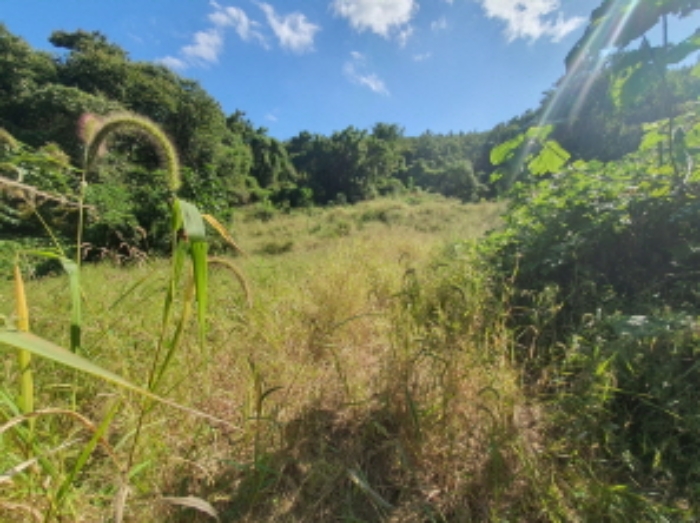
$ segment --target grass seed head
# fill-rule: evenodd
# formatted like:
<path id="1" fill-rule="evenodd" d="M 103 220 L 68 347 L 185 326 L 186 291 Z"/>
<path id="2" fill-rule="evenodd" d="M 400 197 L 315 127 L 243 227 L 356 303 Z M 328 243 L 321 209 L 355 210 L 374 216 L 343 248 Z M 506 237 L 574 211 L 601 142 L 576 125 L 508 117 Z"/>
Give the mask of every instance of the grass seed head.
<path id="1" fill-rule="evenodd" d="M 85 135 L 87 145 L 85 167 L 88 171 L 92 169 L 106 144 L 109 137 L 114 133 L 121 133 L 143 135 L 153 145 L 168 175 L 168 182 L 170 190 L 174 193 L 181 187 L 180 169 L 178 155 L 172 142 L 158 125 L 148 118 L 129 112 L 111 114 L 100 125 L 93 128 L 94 123 L 91 123 L 91 118 L 86 119 L 85 126 Z"/>

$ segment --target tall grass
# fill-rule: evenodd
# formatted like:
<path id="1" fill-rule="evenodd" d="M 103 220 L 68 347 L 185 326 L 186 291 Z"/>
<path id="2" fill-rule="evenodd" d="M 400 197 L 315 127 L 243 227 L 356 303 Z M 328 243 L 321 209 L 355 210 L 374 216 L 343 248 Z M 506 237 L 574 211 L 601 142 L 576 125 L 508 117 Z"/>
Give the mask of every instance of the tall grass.
<path id="1" fill-rule="evenodd" d="M 434 253 L 445 236 L 417 232 L 412 221 L 390 225 L 358 218 L 367 208 L 352 210 L 332 209 L 332 213 L 347 212 L 352 225 L 348 234 L 338 236 L 318 234 L 314 220 L 323 227 L 329 216 L 281 215 L 273 219 L 266 233 L 254 222 L 238 223 L 236 239 L 253 253 L 235 262 L 248 276 L 256 297 L 252 309 L 225 265 L 212 265 L 206 350 L 199 350 L 198 334 L 185 329 L 179 342 L 185 350 L 174 352 L 158 388 L 173 401 L 205 410 L 228 424 L 197 420 L 164 407 L 151 408 L 131 467 L 126 466 L 142 410 L 138 396 L 121 395 L 118 413 L 104 433 L 107 452 L 97 451 L 73 480 L 73 488 L 61 512 L 90 520 L 109 512 L 118 490 L 113 461 L 115 457 L 129 476 L 131 499 L 123 515 L 141 520 L 161 520 L 166 512 L 191 514 L 191 510 L 159 501 L 158 490 L 178 499 L 194 494 L 211 501 L 225 515 L 230 508 L 200 482 L 231 470 L 258 475 L 246 504 L 253 508 L 264 499 L 269 480 L 264 465 L 281 452 L 296 422 L 309 409 L 330 411 L 356 404 L 356 411 L 374 395 L 392 345 L 392 310 L 399 298 L 407 268 Z M 170 287 L 167 264 L 158 260 L 126 269 L 104 265 L 82 267 L 83 315 L 91 320 L 82 328 L 81 351 L 94 362 L 138 383 L 150 372 L 149 355 L 158 347 L 160 335 L 152 327 L 160 322 L 163 295 Z M 44 405 L 80 412 L 88 419 L 106 419 L 118 398 L 97 383 L 47 361 L 37 362 L 36 385 Z M 68 344 L 70 339 L 59 316 L 70 312 L 71 304 L 52 299 L 67 292 L 68 282 L 59 277 L 26 282 L 34 331 L 49 339 Z M 81 430 L 63 415 L 39 416 L 37 431 L 60 451 L 54 456 L 57 468 L 79 457 L 92 436 L 81 437 L 73 447 L 60 448 Z M 265 243 L 277 234 L 277 226 L 292 233 L 296 246 L 283 255 L 259 255 L 254 237 Z M 488 224 L 475 225 L 483 211 L 441 202 L 434 212 L 450 216 L 443 224 L 458 221 L 461 213 L 472 212 L 473 219 L 460 222 L 465 235 L 474 226 L 480 233 Z M 37 497 L 24 497 L 16 481 L 4 491 L 2 501 L 40 507 Z M 362 469 L 344 475 L 346 481 L 362 486 Z M 5 367 L 5 383 L 16 382 L 14 367 Z M 4 453 L 3 471 L 13 465 L 12 453 Z M 93 423 L 91 434 L 98 434 L 99 423 Z M 370 206 L 393 205 L 397 202 L 375 203 Z"/>
<path id="2" fill-rule="evenodd" d="M 234 219 L 234 240 L 250 254 L 235 259 L 235 267 L 245 274 L 254 298 L 251 303 L 226 265 L 233 260 L 224 254 L 210 267 L 207 326 L 204 350 L 197 329 L 184 329 L 157 389 L 174 401 L 205 411 L 225 424 L 154 404 L 149 408 L 130 470 L 126 465 L 144 408 L 139 395 L 120 394 L 118 413 L 109 424 L 93 423 L 89 430 L 76 418 L 53 415 L 38 416 L 36 430 L 59 455 L 45 457 L 56 468 L 80 461 L 89 442 L 98 445 L 66 494 L 62 514 L 74 522 L 107 520 L 119 493 L 114 460 L 127 471 L 131 494 L 122 514 L 128 521 L 338 521 L 662 521 L 664 512 L 605 472 L 596 461 L 594 448 L 589 454 L 562 437 L 561 423 L 571 425 L 578 413 L 562 413 L 562 403 L 544 402 L 522 379 L 521 369 L 511 354 L 518 348 L 506 325 L 511 300 L 476 253 L 472 241 L 498 223 L 499 204 L 464 205 L 419 194 L 420 200 L 380 200 L 364 204 L 272 216 L 262 223 L 241 211 Z M 92 360 L 135 382 L 148 375 L 152 360 L 144 357 L 158 348 L 163 294 L 170 288 L 171 268 L 168 261 L 154 259 L 133 267 L 104 264 L 82 267 L 82 290 L 86 296 L 82 348 Z M 109 420 L 117 400 L 115 392 L 51 362 L 39 361 L 35 379 L 41 404 L 80 413 L 88 419 Z M 34 332 L 67 343 L 68 335 L 56 316 L 71 309 L 53 297 L 67 291 L 69 283 L 60 277 L 25 282 Z M 0 520 L 25 521 L 40 503 L 42 492 L 19 474 L 11 483 L 0 483 Z M 11 364 L 3 367 L 2 398 L 13 397 L 4 384 L 16 382 L 18 368 Z M 17 463 L 5 438 L 0 441 L 0 471 Z M 292 241 L 289 249 L 272 253 L 265 245 Z M 0 302 L 11 295 L 12 287 L 0 284 Z M 173 306 L 176 311 L 185 303 L 177 297 Z M 3 412 L 13 408 L 5 399 Z"/>
<path id="3" fill-rule="evenodd" d="M 201 351 L 204 345 L 207 299 L 207 246 L 204 219 L 195 206 L 176 197 L 180 183 L 177 155 L 170 141 L 153 122 L 134 114 L 120 113 L 101 119 L 87 115 L 81 123 L 81 133 L 85 143 L 85 159 L 81 174 L 74 261 L 69 259 L 64 248 L 46 227 L 54 243 L 54 250 L 19 252 L 15 255 L 14 278 L 15 324 L 7 320 L 0 327 L 0 344 L 18 350 L 19 376 L 19 395 L 7 390 L 2 391 L 3 406 L 0 430 L 9 462 L 3 464 L 7 470 L 1 482 L 14 482 L 16 475 L 31 493 L 41 492 L 44 500 L 19 507 L 33 506 L 31 513 L 46 521 L 62 519 L 67 510 L 67 494 L 76 489 L 78 477 L 100 442 L 114 459 L 115 454 L 105 437 L 120 406 L 121 399 L 113 400 L 99 423 L 93 423 L 76 409 L 80 373 L 99 377 L 135 392 L 146 399 L 142 401 L 138 418 L 133 427 L 129 451 L 123 463 L 115 458 L 119 479 L 115 507 L 115 521 L 122 521 L 131 478 L 140 465 L 136 463 L 136 449 L 154 400 L 212 420 L 216 419 L 155 394 L 180 345 L 195 301 Z M 82 238 L 86 214 L 85 190 L 89 176 L 94 171 L 111 135 L 124 132 L 141 134 L 155 146 L 168 176 L 172 205 L 171 239 L 172 254 L 169 280 L 165 290 L 160 320 L 148 325 L 159 333 L 148 368 L 138 381 L 146 375 L 145 386 L 139 386 L 84 357 L 82 308 L 85 289 L 81 286 Z M 29 312 L 26 289 L 19 262 L 20 255 L 57 259 L 68 276 L 70 312 L 69 349 L 29 332 Z M 35 410 L 35 389 L 30 353 L 72 369 L 66 388 L 71 394 L 71 407 Z M 87 440 L 67 438 L 56 446 L 45 432 L 35 438 L 36 418 L 46 416 L 77 418 L 92 434 Z M 113 299 L 118 302 L 146 281 L 139 280 Z M 79 452 L 74 461 L 66 457 L 65 449 L 75 446 Z M 212 216 L 208 220 L 219 232 L 224 229 Z M 18 464 L 15 458 L 18 453 L 25 458 Z M 181 310 L 179 317 L 173 311 L 178 304 Z M 57 458 L 56 464 L 49 460 L 49 455 Z M 24 420 L 29 420 L 28 429 L 24 427 Z M 199 506 L 206 506 L 206 502 L 199 500 Z"/>

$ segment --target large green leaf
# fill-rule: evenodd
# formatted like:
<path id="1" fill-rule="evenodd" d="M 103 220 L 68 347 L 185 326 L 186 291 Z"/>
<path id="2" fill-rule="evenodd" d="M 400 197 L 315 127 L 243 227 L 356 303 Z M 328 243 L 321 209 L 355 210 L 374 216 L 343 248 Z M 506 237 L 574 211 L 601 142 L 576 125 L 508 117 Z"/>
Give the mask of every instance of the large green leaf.
<path id="1" fill-rule="evenodd" d="M 191 255 L 193 267 L 197 306 L 200 342 L 203 345 L 206 332 L 206 316 L 208 297 L 208 258 L 207 260 L 208 245 L 206 241 L 193 241 L 191 247 Z"/>
<path id="2" fill-rule="evenodd" d="M 655 64 L 647 63 L 639 63 L 626 69 L 616 76 L 611 89 L 611 93 L 612 99 L 616 107 L 620 108 L 629 107 L 642 98 L 649 90 L 653 86 L 662 79 Z"/>
<path id="3" fill-rule="evenodd" d="M 2 329 L 0 333 L 0 343 L 18 349 L 25 350 L 39 356 L 105 380 L 140 393 L 151 394 L 146 391 L 115 374 L 64 348 L 31 333 L 7 329 Z"/>
<path id="4" fill-rule="evenodd" d="M 530 171 L 535 175 L 549 174 L 559 172 L 566 164 L 570 158 L 570 154 L 564 149 L 554 140 L 548 140 L 544 145 L 540 153 L 533 158 L 528 164 Z"/>
<path id="5" fill-rule="evenodd" d="M 685 60 L 688 56 L 697 51 L 700 50 L 700 29 L 699 29 L 687 38 L 679 43 L 670 47 L 666 53 L 665 58 L 666 64 L 677 64 Z"/>
<path id="6" fill-rule="evenodd" d="M 180 199 L 176 199 L 174 203 L 175 217 L 175 229 L 179 231 L 187 239 L 194 241 L 203 241 L 206 236 L 205 224 L 202 215 L 195 205 Z"/>
<path id="7" fill-rule="evenodd" d="M 524 142 L 526 138 L 525 134 L 521 134 L 499 145 L 492 149 L 490 155 L 490 160 L 493 165 L 499 165 L 513 158 L 515 155 L 518 149 Z"/>
<path id="8" fill-rule="evenodd" d="M 547 139 L 553 130 L 555 126 L 551 125 L 543 125 L 530 127 L 526 132 L 526 136 L 528 139 L 535 140 L 542 142 Z"/>
<path id="9" fill-rule="evenodd" d="M 648 150 L 655 149 L 659 143 L 662 143 L 668 139 L 667 135 L 663 133 L 659 130 L 658 126 L 649 126 L 645 128 L 645 133 L 642 139 L 641 143 L 639 147 L 640 150 Z"/>

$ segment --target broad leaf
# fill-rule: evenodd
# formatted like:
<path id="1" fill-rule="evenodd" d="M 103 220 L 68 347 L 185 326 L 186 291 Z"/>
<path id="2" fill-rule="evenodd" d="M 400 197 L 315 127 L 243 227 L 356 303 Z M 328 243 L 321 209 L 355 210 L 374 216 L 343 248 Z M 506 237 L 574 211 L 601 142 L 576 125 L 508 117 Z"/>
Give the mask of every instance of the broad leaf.
<path id="1" fill-rule="evenodd" d="M 665 56 L 666 64 L 677 64 L 685 60 L 688 56 L 697 51 L 700 50 L 700 29 L 678 44 L 670 47 Z"/>
<path id="2" fill-rule="evenodd" d="M 148 392 L 133 384 L 117 375 L 98 366 L 86 359 L 64 348 L 31 333 L 5 329 L 0 331 L 0 343 L 19 349 L 28 351 L 38 356 L 51 360 L 74 369 L 100 378 L 134 391 L 151 395 Z"/>
<path id="3" fill-rule="evenodd" d="M 515 155 L 518 149 L 524 142 L 526 138 L 525 134 L 521 134 L 516 137 L 501 144 L 492 149 L 490 155 L 490 160 L 493 165 L 499 165 L 512 159 Z"/>
<path id="4" fill-rule="evenodd" d="M 176 199 L 174 204 L 176 227 L 185 238 L 194 241 L 202 241 L 206 238 L 206 233 L 204 221 L 200 212 L 195 205 L 180 199 Z"/>
<path id="5" fill-rule="evenodd" d="M 549 140 L 544 145 L 541 151 L 528 163 L 528 167 L 534 175 L 550 174 L 558 172 L 565 166 L 571 155 L 565 150 L 554 140 Z"/>

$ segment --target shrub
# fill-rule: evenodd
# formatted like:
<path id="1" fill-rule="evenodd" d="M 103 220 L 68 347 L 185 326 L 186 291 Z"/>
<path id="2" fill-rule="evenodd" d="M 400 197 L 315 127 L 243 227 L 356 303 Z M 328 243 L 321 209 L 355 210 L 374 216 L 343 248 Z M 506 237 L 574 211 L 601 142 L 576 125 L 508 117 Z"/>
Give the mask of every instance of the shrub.
<path id="1" fill-rule="evenodd" d="M 700 259 L 700 226 L 697 221 L 700 192 L 700 171 L 664 163 L 657 156 L 657 147 L 665 140 L 659 124 L 649 125 L 640 150 L 617 163 L 577 163 L 555 175 L 543 175 L 515 184 L 504 230 L 491 236 L 484 246 L 484 253 L 499 275 L 502 290 L 509 300 L 509 321 L 518 342 L 514 356 L 525 365 L 526 377 L 550 398 L 563 448 L 571 456 L 582 456 L 590 465 L 645 496 L 654 491 L 667 506 L 686 504 L 694 511 L 700 506 L 700 472 L 694 464 L 700 459 L 700 429 L 697 425 L 698 338 L 695 320 L 699 311 L 700 281 L 697 270 Z M 690 116 L 681 122 L 692 130 L 674 145 L 689 159 L 699 128 Z"/>

